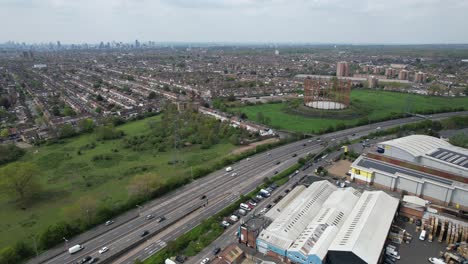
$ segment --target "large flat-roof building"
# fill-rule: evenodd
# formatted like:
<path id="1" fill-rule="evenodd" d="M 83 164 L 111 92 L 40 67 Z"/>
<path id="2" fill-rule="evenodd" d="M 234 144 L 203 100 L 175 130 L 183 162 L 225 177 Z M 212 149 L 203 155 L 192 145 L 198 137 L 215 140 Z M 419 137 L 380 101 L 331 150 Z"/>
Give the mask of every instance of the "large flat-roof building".
<path id="1" fill-rule="evenodd" d="M 319 211 L 322 205 L 337 187 L 326 180 L 314 183 L 298 195 L 283 211 L 266 229 L 261 232 L 257 239 L 257 248 L 260 252 L 281 258 L 284 258 L 288 249 Z"/>
<path id="2" fill-rule="evenodd" d="M 336 237 L 328 249 L 327 263 L 332 264 L 366 264 L 379 263 L 382 256 L 382 251 L 397 209 L 399 202 L 398 200 L 381 191 L 365 191 L 362 195 L 343 225 Z"/>
<path id="3" fill-rule="evenodd" d="M 367 232 L 357 227 L 354 235 L 363 240 L 360 245 L 368 243 L 376 243 L 368 246 L 377 252 L 372 253 L 379 256 L 374 262 L 374 257 L 364 259 L 375 264 L 380 257 L 389 229 L 398 205 L 398 200 L 381 191 L 370 192 L 366 190 L 363 194 L 352 188 L 346 188 L 340 189 L 328 181 L 319 181 L 314 183 L 306 189 L 292 192 L 294 199 L 278 205 L 281 209 L 279 215 L 275 213 L 265 217 L 276 217 L 271 224 L 262 231 L 257 238 L 257 250 L 261 253 L 279 259 L 284 262 L 307 264 L 311 263 L 318 264 L 327 263 L 330 248 L 343 231 L 343 227 L 347 230 L 356 225 L 350 218 L 361 220 L 364 229 L 372 230 L 375 236 L 365 241 Z M 278 206 L 274 206 L 270 211 L 275 211 Z M 335 263 L 339 263 L 339 259 L 335 259 Z M 353 248 L 347 251 L 352 252 Z"/>
<path id="4" fill-rule="evenodd" d="M 433 137 L 421 135 L 410 136 L 383 142 L 378 145 L 377 153 L 366 153 L 355 160 L 351 166 L 351 179 L 381 188 L 393 191 L 405 192 L 444 205 L 450 205 L 463 208 L 468 208 L 468 162 L 468 150 L 454 146 L 443 140 Z"/>
<path id="5" fill-rule="evenodd" d="M 345 189 L 339 189 L 332 193 L 322 206 L 322 208 L 306 228 L 301 233 L 292 246 L 288 249 L 287 256 L 290 260 L 296 263 L 322 263 L 328 251 L 328 248 L 339 231 L 351 211 L 362 193 L 352 188 L 347 188 Z"/>

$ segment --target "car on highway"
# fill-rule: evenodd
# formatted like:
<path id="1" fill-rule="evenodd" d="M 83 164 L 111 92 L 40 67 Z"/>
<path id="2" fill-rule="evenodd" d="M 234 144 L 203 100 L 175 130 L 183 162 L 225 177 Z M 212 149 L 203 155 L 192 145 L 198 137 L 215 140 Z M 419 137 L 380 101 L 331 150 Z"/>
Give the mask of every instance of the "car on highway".
<path id="1" fill-rule="evenodd" d="M 108 226 L 114 223 L 114 221 L 113 220 L 109 220 L 105 222 L 105 225 Z"/>
<path id="2" fill-rule="evenodd" d="M 274 171 L 274 175 L 278 174 L 278 171 Z"/>
<path id="3" fill-rule="evenodd" d="M 109 248 L 105 246 L 99 250 L 99 254 L 102 254 L 108 251 L 109 249 Z"/>
<path id="4" fill-rule="evenodd" d="M 250 158 L 245 159 L 248 161 L 250 161 Z"/>
<path id="5" fill-rule="evenodd" d="M 297 157 L 297 154 L 295 153 L 291 156 L 293 157 Z"/>
<path id="6" fill-rule="evenodd" d="M 306 142 L 305 144 L 304 142 L 303 146 L 307 146 Z"/>
<path id="7" fill-rule="evenodd" d="M 200 264 L 204 264 L 209 263 L 210 259 L 208 258 L 204 258 L 200 263 Z"/>
<path id="8" fill-rule="evenodd" d="M 165 216 L 160 216 L 162 217 L 159 217 L 155 220 L 159 223 L 163 221 L 166 220 Z"/>
<path id="9" fill-rule="evenodd" d="M 148 230 L 144 230 L 141 234 L 140 236 L 143 237 L 149 234 L 149 231 Z"/>
<path id="10" fill-rule="evenodd" d="M 83 258 L 75 263 L 79 264 L 83 264 L 91 260 L 92 258 L 91 256 L 87 256 Z"/>
<path id="11" fill-rule="evenodd" d="M 228 172 L 229 172 L 233 170 L 233 168 L 232 167 L 228 167 L 225 169 L 227 173 Z"/>
<path id="12" fill-rule="evenodd" d="M 278 165 L 282 162 L 280 161 L 278 161 L 274 164 Z"/>
<path id="13" fill-rule="evenodd" d="M 234 177 L 238 175 L 235 171 L 234 173 L 231 174 L 232 177 Z"/>
<path id="14" fill-rule="evenodd" d="M 95 263 L 99 261 L 99 258 L 95 258 L 93 257 L 86 263 L 89 264 Z"/>
<path id="15" fill-rule="evenodd" d="M 215 247 L 213 250 L 213 254 L 216 255 L 221 251 L 221 248 L 219 247 Z"/>
<path id="16" fill-rule="evenodd" d="M 147 220 L 153 219 L 154 217 L 154 215 L 150 214 L 149 213 L 146 217 Z"/>
<path id="17" fill-rule="evenodd" d="M 308 143 L 312 143 L 312 140 L 308 140 Z"/>
<path id="18" fill-rule="evenodd" d="M 267 156 L 270 156 L 272 154 L 269 152 L 268 151 Z"/>

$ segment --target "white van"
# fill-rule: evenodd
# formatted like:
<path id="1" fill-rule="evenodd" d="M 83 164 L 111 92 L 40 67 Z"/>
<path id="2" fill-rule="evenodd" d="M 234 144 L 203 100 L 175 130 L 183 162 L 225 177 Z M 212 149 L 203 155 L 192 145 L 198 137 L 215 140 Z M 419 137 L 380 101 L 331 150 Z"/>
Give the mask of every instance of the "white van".
<path id="1" fill-rule="evenodd" d="M 250 211 L 251 209 L 247 204 L 241 203 L 240 206 L 240 208 L 246 210 L 246 211 Z"/>
<path id="2" fill-rule="evenodd" d="M 426 237 L 426 230 L 422 230 L 420 235 L 419 238 L 421 241 L 424 241 Z"/>
<path id="3" fill-rule="evenodd" d="M 231 215 L 230 218 L 230 220 L 234 221 L 232 222 L 236 222 L 240 219 L 235 215 Z"/>
<path id="4" fill-rule="evenodd" d="M 78 244 L 77 245 L 70 247 L 68 250 L 70 254 L 73 254 L 83 249 L 84 247 L 82 245 Z"/>
<path id="5" fill-rule="evenodd" d="M 227 173 L 228 172 L 229 172 L 233 170 L 232 167 L 228 167 L 225 169 Z"/>

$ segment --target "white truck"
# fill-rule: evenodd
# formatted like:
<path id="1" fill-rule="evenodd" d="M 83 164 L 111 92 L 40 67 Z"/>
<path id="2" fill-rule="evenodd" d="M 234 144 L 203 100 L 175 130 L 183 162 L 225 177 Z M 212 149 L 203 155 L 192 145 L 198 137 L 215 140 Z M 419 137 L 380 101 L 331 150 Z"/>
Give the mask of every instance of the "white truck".
<path id="1" fill-rule="evenodd" d="M 74 253 L 78 252 L 84 248 L 82 245 L 78 244 L 76 245 L 75 245 L 69 248 L 68 250 L 70 254 L 74 254 Z"/>

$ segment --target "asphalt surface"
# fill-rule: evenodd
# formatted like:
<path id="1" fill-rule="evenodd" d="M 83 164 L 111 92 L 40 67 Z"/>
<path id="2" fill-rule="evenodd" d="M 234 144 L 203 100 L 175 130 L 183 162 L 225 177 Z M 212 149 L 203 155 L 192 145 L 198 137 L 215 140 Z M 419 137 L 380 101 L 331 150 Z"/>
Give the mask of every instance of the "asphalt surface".
<path id="1" fill-rule="evenodd" d="M 263 153 L 252 156 L 249 160 L 245 159 L 231 166 L 234 170 L 228 173 L 222 170 L 213 173 L 203 178 L 199 179 L 164 196 L 147 203 L 141 211 L 141 216 L 122 224 L 116 223 L 106 232 L 86 241 L 72 240 L 68 242 L 68 246 L 82 244 L 85 248 L 79 252 L 71 255 L 63 248 L 60 254 L 45 261 L 32 260 L 28 263 L 48 263 L 55 264 L 74 263 L 85 256 L 99 257 L 99 263 L 132 263 L 137 258 L 144 259 L 161 249 L 170 241 L 176 238 L 198 224 L 204 219 L 218 212 L 236 200 L 241 194 L 245 194 L 253 190 L 262 182 L 264 177 L 272 177 L 276 171 L 281 171 L 296 163 L 299 158 L 305 156 L 308 152 L 314 153 L 323 148 L 316 138 L 306 139 L 276 148 L 268 153 Z M 321 141 L 335 142 L 347 138 L 352 140 L 376 131 L 377 127 L 384 129 L 408 123 L 420 121 L 420 118 L 413 117 L 394 120 L 353 128 L 320 136 Z M 130 254 L 114 257 L 128 251 L 135 246 L 145 242 L 152 236 L 156 237 L 159 232 L 166 229 L 170 225 L 193 213 L 196 209 L 197 215 L 183 228 L 178 228 L 155 241 L 140 251 Z M 460 112 L 431 115 L 431 119 L 436 120 L 457 115 L 468 115 L 468 112 Z M 99 255 L 98 250 L 106 245 L 110 251 Z M 143 230 L 149 230 L 151 234 L 144 238 L 140 236 Z M 166 221 L 158 223 L 155 218 L 165 215 Z M 205 201 L 201 199 L 203 195 L 207 196 L 208 204 L 204 207 Z M 147 214 L 152 214 L 156 217 L 146 221 Z M 232 172 L 236 172 L 237 176 L 231 176 Z M 295 152 L 298 157 L 291 157 Z M 281 164 L 276 165 L 279 160 Z"/>

